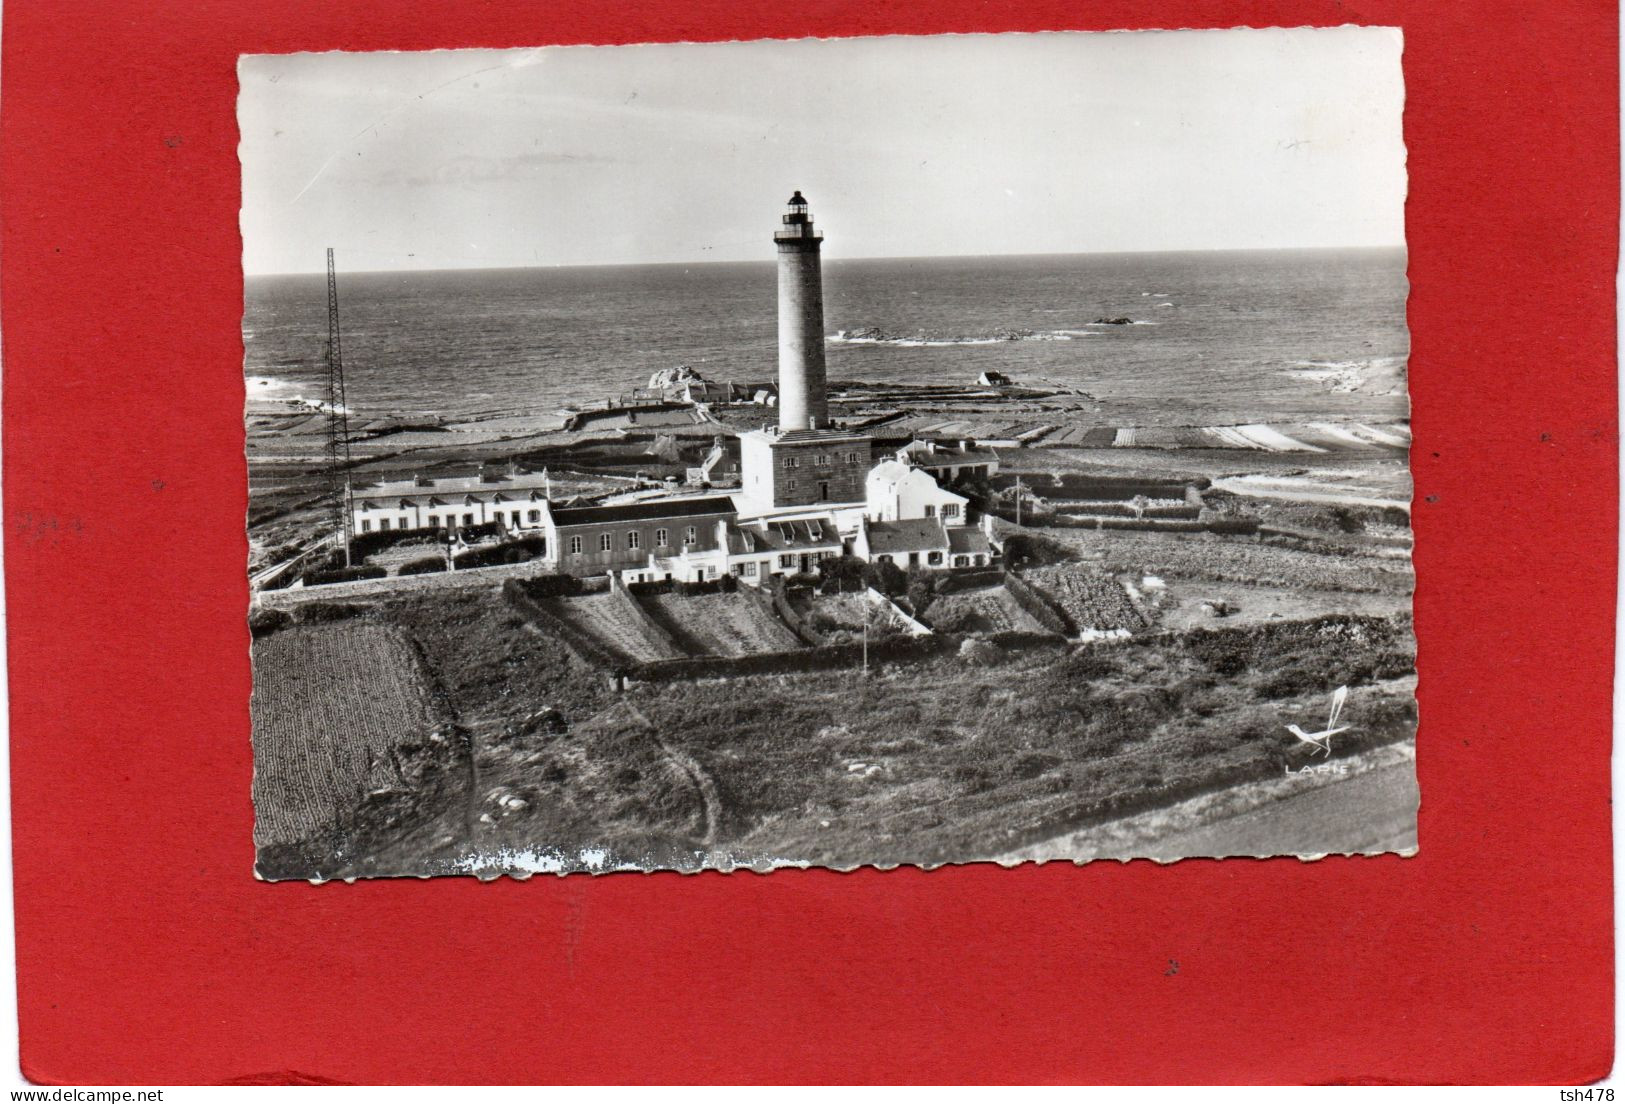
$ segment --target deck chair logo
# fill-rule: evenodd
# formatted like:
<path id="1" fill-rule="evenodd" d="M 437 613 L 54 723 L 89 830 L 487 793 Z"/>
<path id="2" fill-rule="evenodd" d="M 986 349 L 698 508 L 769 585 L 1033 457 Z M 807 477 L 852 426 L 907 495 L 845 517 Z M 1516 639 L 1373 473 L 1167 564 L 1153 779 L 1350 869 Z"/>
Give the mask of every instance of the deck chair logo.
<path id="1" fill-rule="evenodd" d="M 1330 739 L 1334 735 L 1345 731 L 1354 726 L 1346 725 L 1338 727 L 1338 721 L 1343 710 L 1348 696 L 1348 687 L 1344 685 L 1337 688 L 1333 693 L 1329 717 L 1326 727 L 1321 731 L 1312 733 L 1306 732 L 1296 723 L 1286 726 L 1288 731 L 1300 741 L 1312 746 L 1311 756 L 1317 751 L 1323 753 L 1329 760 L 1331 753 Z"/>

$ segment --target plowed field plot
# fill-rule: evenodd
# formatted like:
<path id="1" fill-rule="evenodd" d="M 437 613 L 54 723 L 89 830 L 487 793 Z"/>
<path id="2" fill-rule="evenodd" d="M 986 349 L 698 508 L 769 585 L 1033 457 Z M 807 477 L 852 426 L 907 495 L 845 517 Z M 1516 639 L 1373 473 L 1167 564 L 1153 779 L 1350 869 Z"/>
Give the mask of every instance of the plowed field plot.
<path id="1" fill-rule="evenodd" d="M 257 640 L 253 645 L 254 675 L 251 703 L 254 759 L 255 841 L 261 846 L 298 842 L 335 826 L 349 815 L 371 788 L 388 779 L 392 750 L 403 743 L 423 741 L 439 719 L 427 691 L 417 655 L 398 630 L 385 626 L 354 622 L 289 628 Z"/>
<path id="2" fill-rule="evenodd" d="M 683 658 L 684 653 L 661 640 L 637 614 L 634 610 L 609 596 L 546 598 L 541 604 L 563 620 L 592 637 L 609 650 L 634 662 L 645 662 L 663 659 Z"/>
<path id="3" fill-rule="evenodd" d="M 1074 567 L 1059 566 L 1029 569 L 1022 577 L 1063 610 L 1079 630 L 1101 630 L 1124 629 L 1135 631 L 1145 627 L 1145 621 L 1120 583 L 1107 573 Z"/>
<path id="4" fill-rule="evenodd" d="M 792 650 L 801 646 L 796 636 L 752 595 L 723 593 L 698 595 L 671 594 L 640 595 L 639 600 L 655 620 L 693 654 L 727 656 Z"/>
<path id="5" fill-rule="evenodd" d="M 937 597 L 927 609 L 925 619 L 938 631 L 957 633 L 1018 631 L 1027 632 L 1045 632 L 1044 626 L 1024 610 L 1003 585 L 958 592 Z"/>

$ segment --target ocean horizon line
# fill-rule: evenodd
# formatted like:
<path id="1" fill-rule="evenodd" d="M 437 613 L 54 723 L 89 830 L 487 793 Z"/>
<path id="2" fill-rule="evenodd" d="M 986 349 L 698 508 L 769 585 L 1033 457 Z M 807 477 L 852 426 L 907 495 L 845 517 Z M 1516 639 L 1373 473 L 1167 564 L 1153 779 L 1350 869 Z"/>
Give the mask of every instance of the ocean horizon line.
<path id="1" fill-rule="evenodd" d="M 1404 242 L 1395 244 L 1235 247 L 1171 249 L 1027 252 L 998 253 L 850 256 L 824 256 L 825 264 L 883 262 L 1017 259 L 1054 257 L 1122 257 L 1189 256 L 1213 254 L 1402 253 L 1409 248 Z M 771 257 L 745 259 L 619 262 L 577 264 L 459 265 L 440 267 L 339 269 L 342 274 L 350 276 L 388 275 L 417 275 L 453 273 L 630 269 L 756 265 L 771 266 L 777 262 Z M 325 277 L 325 267 L 308 270 L 244 273 L 245 280 L 277 279 L 300 277 Z"/>

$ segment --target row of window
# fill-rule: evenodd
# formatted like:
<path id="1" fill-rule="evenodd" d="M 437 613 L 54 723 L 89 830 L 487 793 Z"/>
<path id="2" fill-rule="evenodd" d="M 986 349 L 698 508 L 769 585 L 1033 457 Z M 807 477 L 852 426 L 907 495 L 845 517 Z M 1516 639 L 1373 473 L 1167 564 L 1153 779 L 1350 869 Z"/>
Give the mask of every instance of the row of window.
<path id="1" fill-rule="evenodd" d="M 625 547 L 629 550 L 637 550 L 641 548 L 641 530 L 627 530 L 625 537 Z M 613 551 L 615 543 L 613 534 L 606 532 L 600 534 L 598 540 L 598 551 L 603 552 Z M 656 548 L 669 546 L 669 530 L 663 527 L 655 530 L 654 540 Z M 572 555 L 580 555 L 584 550 L 584 541 L 582 536 L 571 536 L 569 550 Z M 695 543 L 698 535 L 697 526 L 688 526 L 685 531 L 685 543 Z"/>
<path id="2" fill-rule="evenodd" d="M 941 509 L 941 516 L 946 519 L 958 517 L 960 512 L 959 503 L 943 503 Z M 932 504 L 925 504 L 924 509 L 924 517 L 929 518 L 936 516 L 936 507 Z"/>
<path id="3" fill-rule="evenodd" d="M 819 501 L 831 501 L 830 485 L 828 481 L 820 480 L 817 484 L 817 496 Z M 784 493 L 791 494 L 799 492 L 802 488 L 802 482 L 793 478 L 786 478 L 784 485 Z"/>
<path id="4" fill-rule="evenodd" d="M 516 529 L 527 523 L 521 520 L 522 514 L 526 516 L 530 525 L 539 525 L 541 521 L 541 510 L 531 510 L 526 513 L 516 509 L 506 514 L 501 511 L 492 512 L 491 521 L 502 522 Z M 431 528 L 451 527 L 459 525 L 458 516 L 454 513 L 445 515 L 430 515 L 423 519 L 425 526 Z M 378 531 L 383 532 L 392 530 L 392 518 L 379 518 Z M 460 525 L 467 526 L 475 525 L 475 514 L 463 513 Z M 361 532 L 372 532 L 372 519 L 362 518 L 359 525 Z M 400 518 L 398 528 L 404 530 L 410 527 L 409 518 Z"/>
<path id="5" fill-rule="evenodd" d="M 791 554 L 780 554 L 779 559 L 779 565 L 781 569 L 795 569 L 800 559 L 799 554 Z M 817 551 L 808 554 L 808 558 L 811 563 L 817 563 L 826 557 L 836 554 Z"/>
<path id="6" fill-rule="evenodd" d="M 815 457 L 815 465 L 821 467 L 830 467 L 834 461 L 831 453 L 821 453 Z M 860 463 L 859 453 L 849 452 L 844 455 L 844 462 L 849 465 L 856 465 Z M 800 456 L 791 455 L 786 458 L 787 467 L 796 468 L 800 466 Z"/>
<path id="7" fill-rule="evenodd" d="M 953 555 L 952 560 L 952 566 L 956 567 L 979 566 L 985 566 L 985 557 L 981 553 L 972 555 Z M 931 551 L 926 554 L 926 563 L 933 566 L 941 566 L 944 561 L 944 554 L 939 551 Z M 879 554 L 875 558 L 878 562 L 893 563 L 895 559 L 889 554 Z M 908 554 L 908 561 L 911 566 L 919 564 L 919 553 L 913 552 Z"/>

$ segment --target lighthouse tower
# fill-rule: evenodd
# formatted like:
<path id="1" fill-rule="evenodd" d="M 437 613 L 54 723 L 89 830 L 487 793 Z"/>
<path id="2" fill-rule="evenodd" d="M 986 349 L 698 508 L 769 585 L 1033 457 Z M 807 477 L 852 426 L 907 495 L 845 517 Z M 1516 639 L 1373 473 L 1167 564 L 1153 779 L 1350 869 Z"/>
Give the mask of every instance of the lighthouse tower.
<path id="1" fill-rule="evenodd" d="M 784 431 L 828 428 L 829 422 L 826 388 L 820 254 L 822 235 L 815 230 L 806 200 L 798 189 L 791 197 L 780 229 L 772 235 L 778 254 L 778 374 L 779 428 Z"/>
<path id="2" fill-rule="evenodd" d="M 827 401 L 820 263 L 821 235 L 815 230 L 804 196 L 796 191 L 773 237 L 778 256 L 778 425 L 740 433 L 742 480 L 740 517 L 841 517 L 841 509 L 860 517 L 866 500 L 865 478 L 871 465 L 872 446 L 868 435 L 832 426 Z"/>

